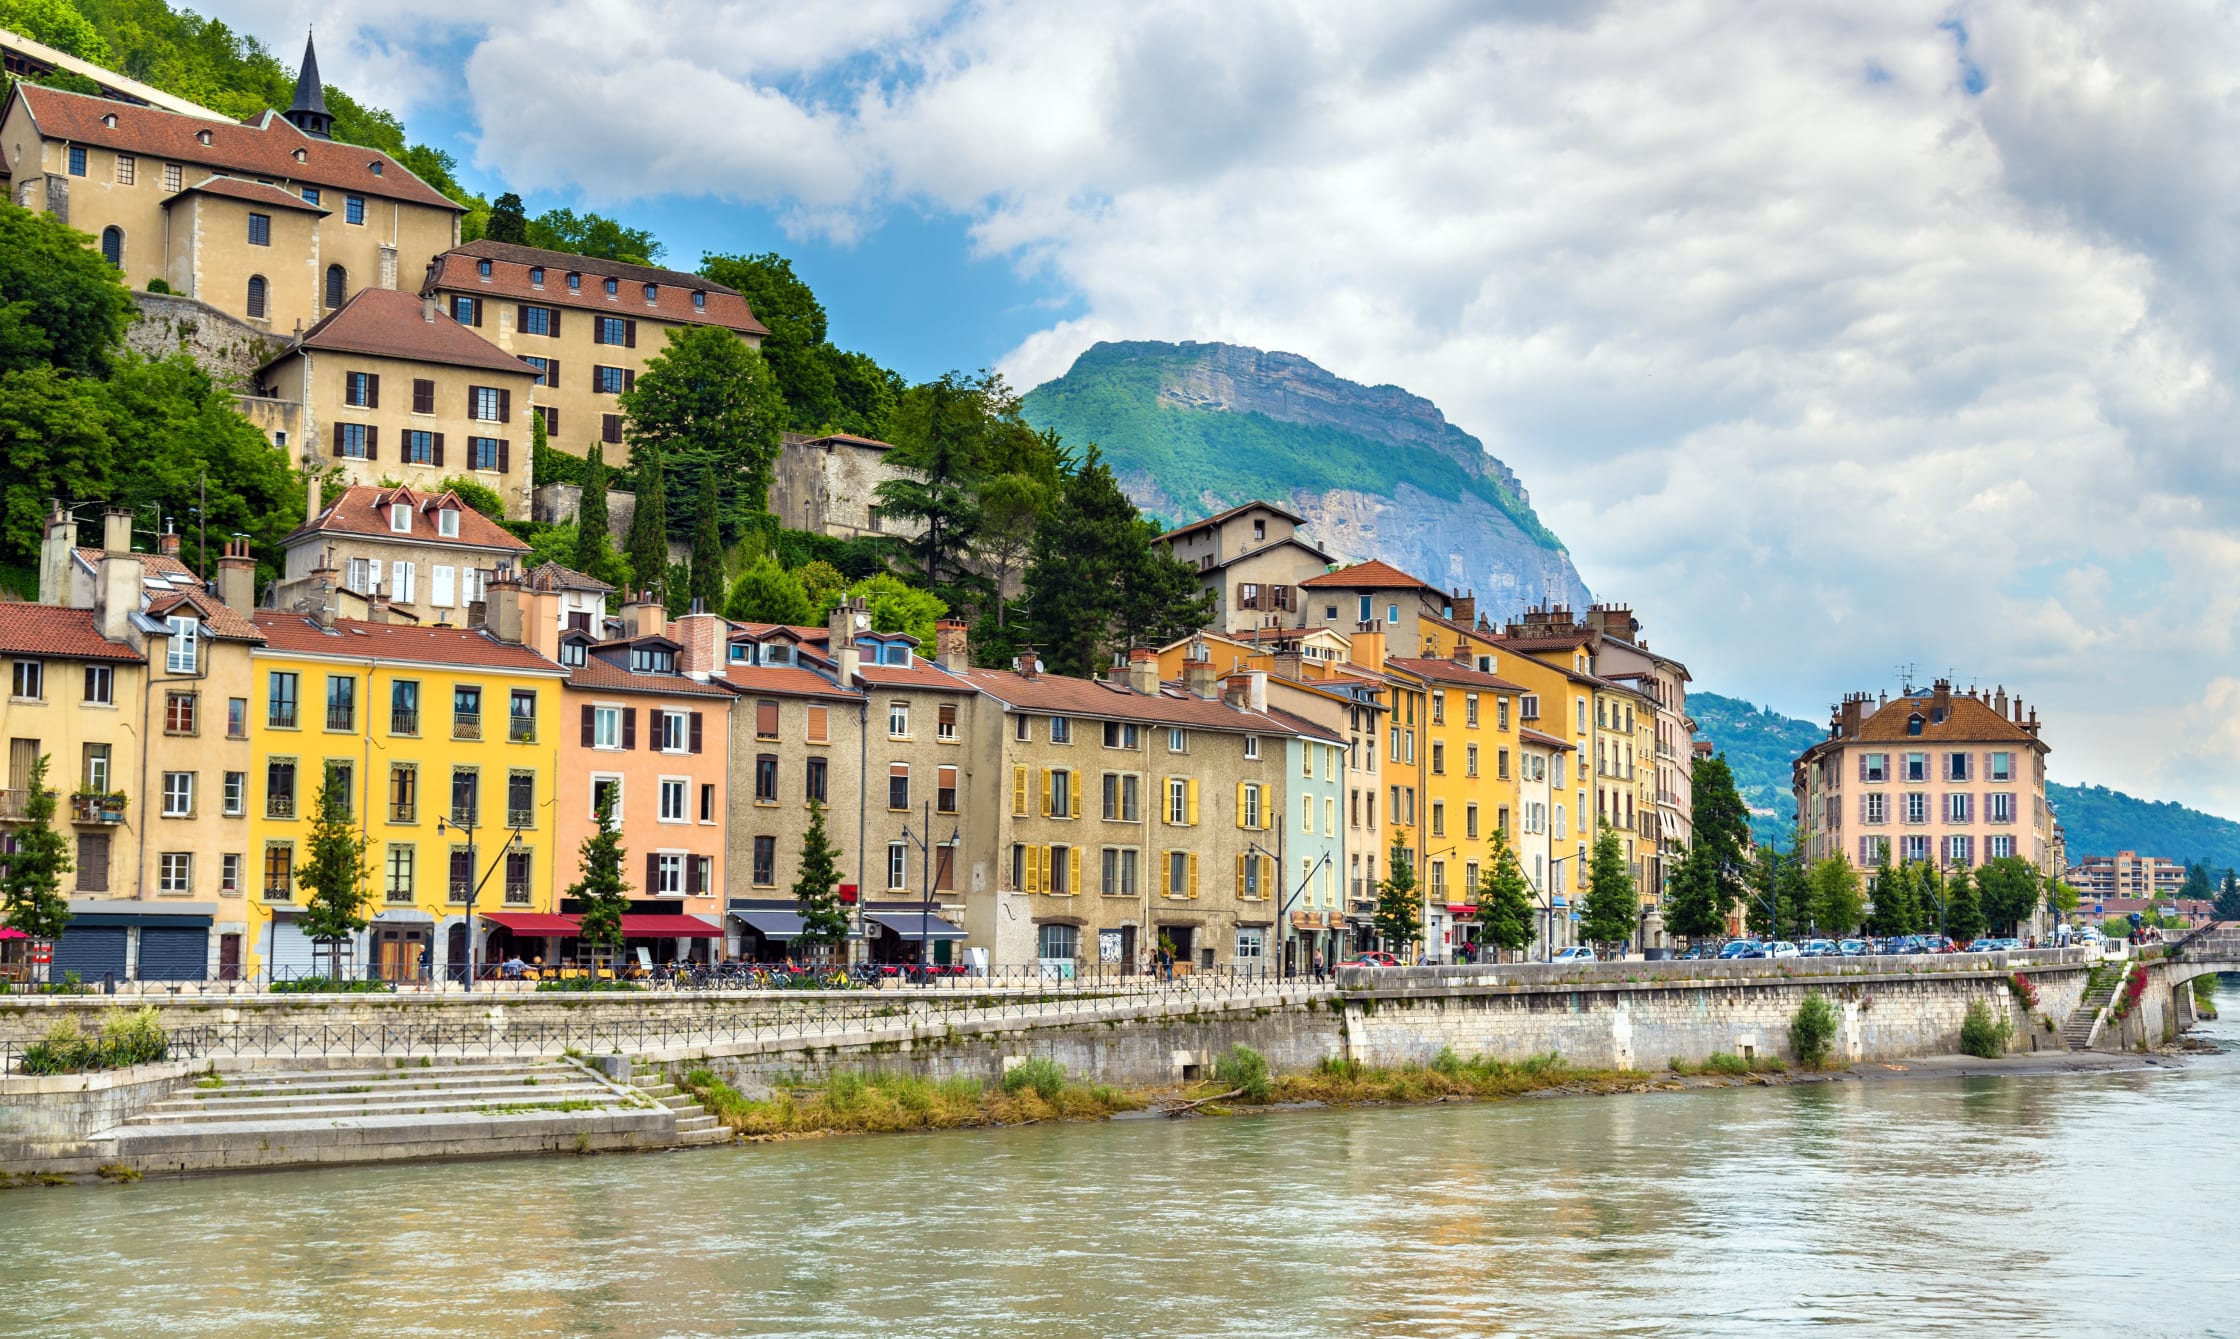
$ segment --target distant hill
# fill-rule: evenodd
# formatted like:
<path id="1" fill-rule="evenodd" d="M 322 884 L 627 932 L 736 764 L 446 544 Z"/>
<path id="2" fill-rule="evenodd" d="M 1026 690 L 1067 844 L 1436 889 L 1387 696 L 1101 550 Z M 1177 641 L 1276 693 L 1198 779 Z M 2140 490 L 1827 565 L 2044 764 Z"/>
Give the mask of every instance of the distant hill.
<path id="1" fill-rule="evenodd" d="M 1591 599 L 1561 541 L 1539 519 L 1515 474 L 1427 400 L 1394 386 L 1365 386 L 1335 376 L 1303 357 L 1227 344 L 1138 342 L 1100 343 L 1082 354 L 1065 375 L 1033 389 L 1023 397 L 1024 415 L 1037 427 L 1055 428 L 1071 445 L 1097 444 L 1132 498 L 1148 513 L 1174 526 L 1258 498 L 1300 513 L 1314 542 L 1344 562 L 1380 558 L 1441 587 L 1470 590 L 1495 619 L 1551 598 L 1582 609 Z"/>
<path id="2" fill-rule="evenodd" d="M 2070 858 L 2128 850 L 2184 861 L 2204 861 L 2215 871 L 2240 867 L 2240 824 L 2172 802 L 2144 800 L 2099 786 L 2049 783 L 2048 798 L 2065 830 Z M 1753 837 L 1787 839 L 1793 827 L 1794 804 L 1790 784 L 1790 764 L 1803 750 L 1824 736 L 1826 727 L 1714 693 L 1690 691 L 1686 704 L 1702 736 L 1726 754 L 1745 802 L 1752 808 Z"/>

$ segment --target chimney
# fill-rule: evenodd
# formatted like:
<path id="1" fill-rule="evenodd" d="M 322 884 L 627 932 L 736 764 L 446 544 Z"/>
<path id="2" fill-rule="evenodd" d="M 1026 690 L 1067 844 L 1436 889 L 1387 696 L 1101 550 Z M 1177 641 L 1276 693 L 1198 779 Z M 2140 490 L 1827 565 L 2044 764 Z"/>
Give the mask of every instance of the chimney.
<path id="1" fill-rule="evenodd" d="M 1156 653 L 1146 648 L 1134 648 L 1128 652 L 1127 680 L 1131 689 L 1138 694 L 1154 696 L 1160 692 L 1160 680 L 1159 665 Z"/>
<path id="2" fill-rule="evenodd" d="M 943 619 L 935 623 L 936 662 L 945 670 L 961 672 L 970 667 L 968 625 L 961 620 Z"/>
<path id="3" fill-rule="evenodd" d="M 1931 699 L 1931 720 L 1939 722 L 1949 718 L 1952 694 L 1950 680 L 1940 678 L 1934 681 Z"/>
<path id="4" fill-rule="evenodd" d="M 1275 653 L 1272 658 L 1273 671 L 1277 676 L 1294 681 L 1302 681 L 1305 677 L 1305 658 L 1302 651 L 1295 646 Z"/>
<path id="5" fill-rule="evenodd" d="M 1841 707 L 1840 722 L 1842 737 L 1855 738 L 1859 735 L 1862 725 L 1862 711 L 1865 700 L 1865 694 L 1847 694 Z"/>
<path id="6" fill-rule="evenodd" d="M 105 510 L 103 520 L 103 552 L 110 554 L 130 553 L 132 549 L 131 534 L 132 513 L 127 509 L 111 508 Z"/>
<path id="7" fill-rule="evenodd" d="M 508 568 L 495 571 L 485 586 L 483 629 L 496 641 L 520 646 L 527 642 L 526 588 L 522 577 Z M 385 610 L 386 599 L 377 601 Z"/>
<path id="8" fill-rule="evenodd" d="M 110 508 L 104 515 L 104 552 L 98 567 L 94 595 L 96 620 L 101 636 L 112 642 L 138 644 L 130 617 L 142 607 L 143 567 L 141 558 L 130 551 L 131 512 Z"/>
<path id="9" fill-rule="evenodd" d="M 1452 621 L 1468 626 L 1473 626 L 1477 617 L 1477 611 L 1473 590 L 1462 594 L 1450 596 L 1451 616 Z"/>
<path id="10" fill-rule="evenodd" d="M 255 608 L 255 564 L 249 553 L 248 542 L 244 537 L 226 540 L 223 555 L 217 563 L 216 593 L 219 599 L 237 612 L 247 614 Z"/>
<path id="11" fill-rule="evenodd" d="M 2003 717 L 2006 713 L 2008 708 L 2008 700 L 2002 683 L 1996 687 L 1992 700 L 1993 710 Z"/>
<path id="12" fill-rule="evenodd" d="M 1350 660 L 1367 672 L 1382 672 L 1387 654 L 1382 621 L 1371 620 L 1359 624 L 1350 641 Z"/>
<path id="13" fill-rule="evenodd" d="M 631 638 L 664 634 L 667 623 L 664 606 L 649 589 L 635 593 L 626 599 L 621 608 L 625 636 Z"/>
<path id="14" fill-rule="evenodd" d="M 176 558 L 181 550 L 181 537 L 174 531 L 167 530 L 158 536 L 158 553 Z"/>
<path id="15" fill-rule="evenodd" d="M 77 543 L 77 526 L 73 518 L 57 498 L 52 503 L 45 525 L 40 558 L 38 599 L 41 604 L 58 605 L 66 603 L 73 556 Z"/>
<path id="16" fill-rule="evenodd" d="M 1193 638 L 1187 648 L 1183 668 L 1183 684 L 1189 693 L 1199 698 L 1214 699 L 1219 693 L 1219 678 L 1210 659 L 1210 647 L 1201 639 Z"/>
<path id="17" fill-rule="evenodd" d="M 333 566 L 332 545 L 323 548 L 317 564 L 311 571 L 310 599 L 313 603 L 312 616 L 316 624 L 323 629 L 333 630 L 335 615 L 335 597 L 337 569 Z"/>
<path id="18" fill-rule="evenodd" d="M 438 314 L 437 298 L 431 293 L 423 296 L 423 319 L 425 323 L 432 324 L 437 320 Z"/>
<path id="19" fill-rule="evenodd" d="M 1233 708 L 1266 711 L 1266 674 L 1261 671 L 1247 671 L 1229 675 L 1222 683 L 1221 699 Z"/>
<path id="20" fill-rule="evenodd" d="M 373 589 L 367 593 L 366 621 L 377 624 L 387 624 L 392 622 L 390 597 L 381 590 L 380 582 L 372 583 Z"/>
<path id="21" fill-rule="evenodd" d="M 305 471 L 306 505 L 305 524 L 316 520 L 324 510 L 322 504 L 322 483 L 320 473 L 314 469 L 307 467 Z"/>
<path id="22" fill-rule="evenodd" d="M 1022 649 L 1021 653 L 1014 661 L 1014 668 L 1025 679 L 1032 680 L 1038 678 L 1042 667 L 1037 650 L 1031 646 Z"/>
<path id="23" fill-rule="evenodd" d="M 681 644 L 677 663 L 679 672 L 699 678 L 722 673 L 729 626 L 719 615 L 697 611 L 673 621 L 669 635 Z M 557 626 L 557 611 L 555 607 L 553 621 Z"/>
<path id="24" fill-rule="evenodd" d="M 857 634 L 870 628 L 867 604 L 860 596 L 840 600 L 828 616 L 827 631 L 827 649 L 835 667 L 839 683 L 844 687 L 852 687 L 861 667 L 861 649 L 856 642 Z"/>

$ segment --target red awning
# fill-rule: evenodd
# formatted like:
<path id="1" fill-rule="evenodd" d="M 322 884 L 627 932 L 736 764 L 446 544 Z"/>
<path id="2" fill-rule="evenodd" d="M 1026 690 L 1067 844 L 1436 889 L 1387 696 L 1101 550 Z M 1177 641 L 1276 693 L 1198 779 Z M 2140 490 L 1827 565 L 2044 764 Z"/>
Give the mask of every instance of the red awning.
<path id="1" fill-rule="evenodd" d="M 0 926 L 0 940 L 24 939 L 29 937 L 23 932 L 13 927 Z"/>
<path id="2" fill-rule="evenodd" d="M 1459 917 L 1475 915 L 1477 908 L 1475 904 L 1448 904 L 1447 910 L 1451 916 Z"/>
<path id="3" fill-rule="evenodd" d="M 571 937 L 577 935 L 579 928 L 578 917 L 545 913 L 485 913 L 480 919 L 521 935 Z"/>
<path id="4" fill-rule="evenodd" d="M 621 929 L 625 938 L 722 938 L 723 932 L 719 926 L 695 916 L 656 914 L 624 914 L 621 918 Z"/>

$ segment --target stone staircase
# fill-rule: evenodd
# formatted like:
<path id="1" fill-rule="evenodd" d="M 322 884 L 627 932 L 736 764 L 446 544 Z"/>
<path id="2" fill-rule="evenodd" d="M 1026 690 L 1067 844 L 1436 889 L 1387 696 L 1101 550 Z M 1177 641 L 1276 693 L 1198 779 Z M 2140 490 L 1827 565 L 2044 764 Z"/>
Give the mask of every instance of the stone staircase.
<path id="1" fill-rule="evenodd" d="M 2074 1052 L 2088 1050 L 2102 1014 L 2114 998 L 2123 978 L 2120 971 L 2111 982 L 2088 990 L 2075 1010 L 2068 1015 L 2059 1032 L 2064 1049 Z"/>
<path id="2" fill-rule="evenodd" d="M 528 1153 L 665 1147 L 677 1144 L 677 1112 L 656 1097 L 615 1083 L 571 1059 L 414 1064 L 364 1069 L 263 1069 L 209 1076 L 148 1107 L 108 1133 L 118 1159 L 143 1170 L 212 1170 L 220 1168 L 431 1159 Z"/>
<path id="3" fill-rule="evenodd" d="M 665 1067 L 657 1063 L 639 1062 L 633 1065 L 631 1083 L 637 1092 L 676 1113 L 676 1142 L 680 1147 L 729 1143 L 734 1135 L 716 1116 L 706 1111 L 691 1094 L 670 1081 Z"/>

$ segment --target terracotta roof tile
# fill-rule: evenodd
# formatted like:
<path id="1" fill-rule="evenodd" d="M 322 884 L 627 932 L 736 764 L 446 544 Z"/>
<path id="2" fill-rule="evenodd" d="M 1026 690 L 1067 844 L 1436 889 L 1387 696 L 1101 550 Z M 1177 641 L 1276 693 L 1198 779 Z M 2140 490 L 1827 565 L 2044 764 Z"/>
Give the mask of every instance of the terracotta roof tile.
<path id="1" fill-rule="evenodd" d="M 609 593 L 615 588 L 591 576 L 548 560 L 529 571 L 528 576 L 534 580 L 548 583 L 559 589 L 598 593 Z"/>
<path id="2" fill-rule="evenodd" d="M 149 602 L 145 611 L 151 618 L 165 618 L 182 606 L 191 608 L 199 617 L 207 634 L 225 640 L 235 640 L 261 643 L 264 639 L 250 618 L 233 609 L 215 596 L 199 589 L 161 596 Z"/>
<path id="3" fill-rule="evenodd" d="M 840 687 L 811 670 L 798 667 L 728 664 L 725 670 L 725 679 L 742 693 L 805 697 L 817 697 L 852 701 L 860 700 L 861 694 Z"/>
<path id="4" fill-rule="evenodd" d="M 0 654 L 61 657 L 71 659 L 128 662 L 143 662 L 145 657 L 126 643 L 112 642 L 100 636 L 94 611 L 23 602 L 0 601 Z"/>
<path id="5" fill-rule="evenodd" d="M 272 651 L 338 656 L 504 671 L 559 674 L 562 668 L 528 647 L 497 641 L 482 630 L 381 623 L 337 618 L 332 630 L 322 629 L 310 615 L 276 611 L 259 611 L 253 618 Z"/>
<path id="6" fill-rule="evenodd" d="M 1262 509 L 1289 520 L 1296 524 L 1304 524 L 1304 518 L 1270 502 L 1256 500 L 1183 525 L 1158 536 L 1162 541 L 1203 528 L 1219 525 L 1229 519 L 1256 509 Z"/>
<path id="7" fill-rule="evenodd" d="M 1933 721 L 1933 702 L 1928 695 L 1895 698 L 1862 722 L 1857 740 L 1901 742 L 1910 740 L 1964 742 L 2009 742 L 2039 744 L 2038 737 L 2004 716 L 1979 699 L 1962 694 L 1954 694 L 1949 698 L 1947 715 L 1943 721 Z M 1917 713 L 1923 718 L 1921 734 L 1909 733 L 1910 718 Z M 1824 742 L 1848 743 L 1857 741 L 1847 739 Z"/>
<path id="8" fill-rule="evenodd" d="M 499 551 L 508 554 L 528 551 L 529 546 L 480 513 L 460 503 L 459 535 L 455 538 L 441 537 L 434 514 L 435 504 L 451 494 L 416 493 L 407 488 L 390 489 L 372 485 L 353 485 L 329 508 L 282 540 L 283 546 L 291 546 L 313 536 L 341 534 Z M 392 498 L 413 505 L 411 533 L 393 531 L 387 507 Z"/>
<path id="9" fill-rule="evenodd" d="M 1437 592 L 1437 588 L 1380 560 L 1371 560 L 1344 568 L 1310 577 L 1298 583 L 1303 587 L 1351 589 L 1422 589 Z"/>
<path id="10" fill-rule="evenodd" d="M 312 138 L 271 110 L 243 123 L 215 121 L 157 108 L 19 82 L 15 95 L 23 100 L 42 136 L 189 164 L 215 172 L 275 178 L 458 212 L 465 211 L 385 153 L 366 147 Z M 104 124 L 106 116 L 115 116 L 114 127 Z"/>
<path id="11" fill-rule="evenodd" d="M 325 216 L 333 212 L 320 205 L 311 204 L 298 195 L 276 186 L 251 179 L 213 175 L 186 187 L 163 201 L 165 205 L 190 195 L 200 194 L 224 197 L 281 209 L 289 209 Z"/>
<path id="12" fill-rule="evenodd" d="M 731 699 L 737 695 L 724 681 L 700 681 L 685 675 L 637 672 L 619 667 L 593 656 L 582 665 L 569 670 L 569 686 L 589 691 L 616 691 L 675 696 L 692 696 Z"/>
<path id="13" fill-rule="evenodd" d="M 247 616 L 231 608 L 206 591 L 203 582 L 176 556 L 158 553 L 137 553 L 133 555 L 141 562 L 144 608 L 152 617 L 161 617 L 157 606 L 168 606 L 178 594 L 191 593 L 211 635 L 234 640 L 262 640 Z M 75 559 L 89 572 L 96 572 L 105 552 L 99 548 L 81 547 L 74 550 Z"/>
<path id="14" fill-rule="evenodd" d="M 1388 657 L 1387 665 L 1439 682 L 1481 687 L 1502 692 L 1525 693 L 1528 689 L 1514 682 L 1452 660 L 1417 658 Z"/>
<path id="15" fill-rule="evenodd" d="M 1101 681 L 1042 673 L 1030 678 L 1009 670 L 973 669 L 963 676 L 984 692 L 1010 706 L 1025 710 L 1243 733 L 1291 733 L 1291 727 L 1268 713 L 1230 707 L 1219 699 L 1204 699 L 1174 689 L 1152 696 Z"/>
<path id="16" fill-rule="evenodd" d="M 1543 734 L 1529 726 L 1519 725 L 1517 729 L 1517 737 L 1529 744 L 1538 744 L 1550 749 L 1567 749 L 1572 747 L 1553 735 Z"/>
<path id="17" fill-rule="evenodd" d="M 368 286 L 310 328 L 296 343 L 264 366 L 269 367 L 303 348 L 361 354 L 474 368 L 524 378 L 518 389 L 525 390 L 536 375 L 528 365 L 443 314 L 427 315 L 423 299 L 410 293 Z M 410 387 L 399 387 L 395 393 L 406 394 Z M 524 395 L 523 414 L 529 413 Z"/>
<path id="18" fill-rule="evenodd" d="M 874 687 L 903 689 L 914 688 L 970 694 L 979 691 L 965 679 L 914 656 L 911 666 L 862 664 L 859 668 L 859 678 L 866 684 Z"/>
<path id="19" fill-rule="evenodd" d="M 1574 649 L 1588 645 L 1594 638 L 1594 634 L 1587 630 L 1571 634 L 1531 636 L 1505 636 L 1491 638 L 1495 645 L 1522 653 L 1528 653 Z"/>
<path id="20" fill-rule="evenodd" d="M 769 331 L 753 314 L 745 298 L 734 290 L 697 275 L 482 239 L 464 244 L 435 257 L 420 291 L 441 291 L 498 296 L 527 303 L 677 323 L 723 326 L 745 334 L 764 335 Z M 580 289 L 571 291 L 564 281 L 569 272 L 586 276 Z M 657 302 L 647 305 L 641 290 L 644 284 L 657 285 Z M 547 271 L 542 287 L 531 282 L 529 271 L 538 266 Z M 619 291 L 611 298 L 604 292 L 604 279 L 616 278 Z M 493 273 L 486 278 L 479 274 L 479 261 L 490 260 Z M 705 308 L 693 307 L 692 293 L 705 293 Z"/>

